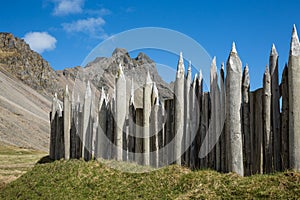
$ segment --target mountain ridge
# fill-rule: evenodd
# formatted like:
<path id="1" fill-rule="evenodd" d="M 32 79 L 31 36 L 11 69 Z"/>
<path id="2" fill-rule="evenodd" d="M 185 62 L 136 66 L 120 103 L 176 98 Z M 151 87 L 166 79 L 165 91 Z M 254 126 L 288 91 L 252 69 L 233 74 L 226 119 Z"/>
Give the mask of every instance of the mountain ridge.
<path id="1" fill-rule="evenodd" d="M 97 101 L 100 96 L 100 89 L 103 87 L 110 96 L 114 96 L 114 89 L 115 79 L 119 63 L 123 64 L 127 82 L 127 103 L 129 100 L 131 85 L 131 80 L 134 80 L 135 96 L 136 107 L 142 107 L 142 88 L 145 83 L 148 71 L 158 87 L 162 99 L 173 98 L 172 90 L 168 84 L 162 80 L 157 71 L 155 63 L 145 54 L 141 52 L 136 58 L 131 58 L 128 52 L 124 49 L 120 48 L 116 48 L 110 57 L 98 57 L 84 67 L 78 66 L 55 71 L 45 59 L 38 53 L 30 49 L 30 46 L 22 39 L 16 37 L 10 33 L 0 33 L 0 123 L 0 141 L 13 145 L 47 151 L 49 144 L 49 136 L 50 130 L 49 117 L 49 113 L 51 109 L 51 102 L 55 93 L 58 93 L 58 98 L 62 100 L 65 86 L 68 85 L 71 92 L 74 86 L 83 89 L 80 94 L 82 99 L 84 97 L 85 83 L 78 83 L 81 75 L 85 76 L 85 81 L 89 79 Z"/>

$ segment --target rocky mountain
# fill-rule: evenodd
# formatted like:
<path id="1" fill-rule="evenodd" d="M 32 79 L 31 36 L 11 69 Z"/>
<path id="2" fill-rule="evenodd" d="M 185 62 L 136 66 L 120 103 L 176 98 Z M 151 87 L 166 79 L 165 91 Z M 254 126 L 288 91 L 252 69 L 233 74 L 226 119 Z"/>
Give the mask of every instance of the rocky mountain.
<path id="1" fill-rule="evenodd" d="M 0 69 L 2 72 L 6 72 L 17 78 L 35 90 L 39 92 L 48 96 L 57 91 L 58 85 L 57 75 L 51 67 L 48 62 L 43 59 L 39 54 L 30 49 L 29 45 L 22 39 L 15 37 L 10 33 L 0 33 Z"/>
<path id="2" fill-rule="evenodd" d="M 169 85 L 162 80 L 158 73 L 154 62 L 146 55 L 141 53 L 135 58 L 131 58 L 126 49 L 117 48 L 109 58 L 99 57 L 84 67 L 79 66 L 56 71 L 37 53 L 30 49 L 29 45 L 22 39 L 15 37 L 10 33 L 0 33 L 0 142 L 3 142 L 18 146 L 48 151 L 49 141 L 49 114 L 51 106 L 51 101 L 56 91 L 61 100 L 63 92 L 66 85 L 72 90 L 75 85 L 75 91 L 80 91 L 81 98 L 83 98 L 85 86 L 85 82 L 89 80 L 96 95 L 96 99 L 99 98 L 100 90 L 102 87 L 112 96 L 114 92 L 115 79 L 119 63 L 123 64 L 123 68 L 127 81 L 127 98 L 129 98 L 132 79 L 134 82 L 136 107 L 141 107 L 142 88 L 145 83 L 148 70 L 153 81 L 155 81 L 159 90 L 161 99 L 172 98 L 172 93 Z"/>
<path id="3" fill-rule="evenodd" d="M 156 66 L 154 61 L 150 59 L 147 55 L 143 53 L 139 53 L 136 58 L 131 58 L 129 54 L 126 50 L 121 48 L 115 49 L 110 58 L 100 57 L 89 63 L 84 69 L 86 79 L 91 80 L 94 86 L 95 86 L 100 90 L 102 86 L 112 96 L 114 92 L 115 79 L 118 69 L 120 63 L 122 64 L 124 73 L 127 81 L 127 97 L 129 98 L 131 87 L 131 82 L 134 81 L 135 97 L 136 107 L 142 107 L 142 102 L 140 101 L 142 96 L 142 89 L 147 77 L 147 72 L 149 72 L 151 78 L 156 84 L 159 90 L 160 94 L 160 98 L 165 99 L 172 98 L 172 91 L 168 84 L 160 77 L 157 71 Z"/>

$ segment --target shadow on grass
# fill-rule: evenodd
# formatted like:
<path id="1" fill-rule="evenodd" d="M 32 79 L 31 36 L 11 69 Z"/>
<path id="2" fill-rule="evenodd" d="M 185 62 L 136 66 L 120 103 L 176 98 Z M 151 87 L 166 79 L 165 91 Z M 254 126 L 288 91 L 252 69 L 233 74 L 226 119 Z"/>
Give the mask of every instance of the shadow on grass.
<path id="1" fill-rule="evenodd" d="M 2 188 L 3 189 L 4 188 L 6 184 L 4 182 L 0 181 L 0 192 Z"/>
<path id="2" fill-rule="evenodd" d="M 50 155 L 48 155 L 43 157 L 35 164 L 42 164 L 51 163 L 55 161 L 48 156 Z"/>

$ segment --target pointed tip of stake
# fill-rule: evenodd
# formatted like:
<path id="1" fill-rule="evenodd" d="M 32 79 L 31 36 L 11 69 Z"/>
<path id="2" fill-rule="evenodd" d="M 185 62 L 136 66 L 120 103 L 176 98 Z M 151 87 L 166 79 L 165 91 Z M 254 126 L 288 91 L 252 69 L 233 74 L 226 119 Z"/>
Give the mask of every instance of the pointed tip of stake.
<path id="1" fill-rule="evenodd" d="M 292 39 L 295 39 L 299 42 L 297 31 L 295 23 L 293 26 L 292 35 Z"/>
<path id="2" fill-rule="evenodd" d="M 146 84 L 151 84 L 152 82 L 152 81 L 149 70 L 147 70 L 147 75 Z"/>
<path id="3" fill-rule="evenodd" d="M 216 65 L 216 56 L 214 56 L 212 62 L 212 64 Z"/>
<path id="4" fill-rule="evenodd" d="M 224 62 L 222 62 L 221 66 L 221 70 L 225 71 L 224 70 Z"/>
<path id="5" fill-rule="evenodd" d="M 188 67 L 188 71 L 192 71 L 191 70 L 192 63 L 190 59 Z"/>
<path id="6" fill-rule="evenodd" d="M 201 81 L 202 81 L 202 70 L 200 70 L 198 79 Z"/>
<path id="7" fill-rule="evenodd" d="M 265 74 L 269 74 L 269 69 L 268 65 L 266 65 L 265 70 Z"/>
<path id="8" fill-rule="evenodd" d="M 186 78 L 190 83 L 191 79 L 192 73 L 191 70 L 192 72 L 191 68 L 192 64 L 190 60 L 189 62 L 188 70 L 187 73 Z"/>
<path id="9" fill-rule="evenodd" d="M 68 85 L 66 85 L 65 90 L 65 96 L 69 96 L 69 92 Z"/>
<path id="10" fill-rule="evenodd" d="M 118 71 L 118 75 L 117 78 L 124 78 L 124 76 L 123 67 L 121 63 L 119 63 Z"/>
<path id="11" fill-rule="evenodd" d="M 292 42 L 295 41 L 297 41 L 299 44 L 299 40 L 297 32 L 296 25 L 294 24 L 292 32 Z"/>
<path id="12" fill-rule="evenodd" d="M 155 83 L 153 90 L 153 91 L 155 98 L 155 105 L 159 105 L 159 100 L 160 102 L 159 97 L 158 90 L 156 86 L 156 85 Z"/>
<path id="13" fill-rule="evenodd" d="M 195 82 L 197 80 L 198 76 L 197 72 L 194 76 L 193 82 L 194 81 Z"/>
<path id="14" fill-rule="evenodd" d="M 134 105 L 134 96 L 131 96 L 130 99 L 130 105 Z"/>
<path id="15" fill-rule="evenodd" d="M 296 24 L 293 24 L 293 32 L 297 32 L 296 28 Z"/>
<path id="16" fill-rule="evenodd" d="M 243 76 L 248 76 L 249 74 L 249 68 L 247 63 L 244 68 Z"/>
<path id="17" fill-rule="evenodd" d="M 180 55 L 177 68 L 177 74 L 179 77 L 179 74 L 183 74 L 184 76 L 184 70 L 185 72 L 184 68 L 184 64 L 182 51 L 181 53 L 180 51 Z"/>
<path id="18" fill-rule="evenodd" d="M 247 63 L 244 68 L 243 75 L 243 76 L 247 76 L 249 74 L 249 70 L 248 65 Z"/>
<path id="19" fill-rule="evenodd" d="M 244 69 L 244 71 L 248 73 L 249 72 L 249 68 L 247 63 Z"/>
<path id="20" fill-rule="evenodd" d="M 211 67 L 211 68 L 216 69 L 216 56 L 214 56 L 212 60 Z"/>
<path id="21" fill-rule="evenodd" d="M 300 47 L 299 40 L 296 27 L 294 23 L 294 25 L 293 28 L 291 41 L 290 50 L 291 55 L 296 56 L 298 56 L 300 53 Z"/>
<path id="22" fill-rule="evenodd" d="M 210 77 L 211 75 L 210 80 L 212 81 L 216 79 L 217 70 L 216 61 L 216 56 L 214 56 L 211 64 L 210 73 Z"/>
<path id="23" fill-rule="evenodd" d="M 232 45 L 231 53 L 237 53 L 235 42 L 233 42 Z"/>
<path id="24" fill-rule="evenodd" d="M 86 96 L 91 96 L 91 88 L 90 83 L 88 80 L 86 87 L 86 91 L 85 96 L 88 97 Z"/>
<path id="25" fill-rule="evenodd" d="M 179 59 L 178 63 L 181 64 L 179 63 L 183 63 L 183 54 L 181 50 L 180 52 Z"/>
<path id="26" fill-rule="evenodd" d="M 155 81 L 153 84 L 153 94 L 155 98 L 158 98 L 159 94 L 158 95 L 158 91 Z"/>
<path id="27" fill-rule="evenodd" d="M 103 104 L 104 99 L 105 101 L 105 96 L 104 89 L 105 88 L 101 87 L 101 92 L 100 96 L 101 94 L 100 99 L 98 106 L 98 111 L 100 111 Z"/>
<path id="28" fill-rule="evenodd" d="M 250 80 L 249 71 L 248 64 L 246 64 L 245 68 L 244 66 L 243 79 L 243 83 L 242 83 L 244 87 L 250 87 Z"/>
<path id="29" fill-rule="evenodd" d="M 105 98 L 106 95 L 105 94 L 104 88 L 102 86 L 101 88 L 101 96 L 103 96 Z"/>
<path id="30" fill-rule="evenodd" d="M 134 104 L 134 86 L 133 77 L 131 80 L 131 90 L 130 101 L 130 105 L 133 104 Z"/>
<path id="31" fill-rule="evenodd" d="M 274 43 L 272 44 L 271 55 L 278 55 L 276 48 Z"/>

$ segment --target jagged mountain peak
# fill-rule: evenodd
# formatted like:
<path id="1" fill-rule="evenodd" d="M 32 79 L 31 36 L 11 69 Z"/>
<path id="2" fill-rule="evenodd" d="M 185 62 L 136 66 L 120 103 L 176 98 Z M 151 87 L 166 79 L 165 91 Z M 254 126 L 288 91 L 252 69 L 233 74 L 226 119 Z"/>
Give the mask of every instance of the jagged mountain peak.
<path id="1" fill-rule="evenodd" d="M 148 55 L 147 55 L 142 52 L 140 52 L 137 57 L 136 60 L 144 63 L 150 63 L 155 62 L 149 58 Z"/>
<path id="2" fill-rule="evenodd" d="M 85 73 L 86 79 L 90 80 L 100 91 L 102 87 L 112 96 L 115 83 L 115 79 L 117 75 L 118 67 L 121 62 L 128 85 L 127 91 L 130 91 L 131 87 L 131 79 L 136 83 L 135 88 L 137 88 L 137 93 L 139 93 L 135 95 L 137 106 L 141 105 L 138 100 L 142 94 L 142 88 L 145 83 L 147 76 L 148 70 L 152 79 L 156 84 L 160 93 L 160 97 L 163 99 L 167 99 L 172 98 L 172 92 L 169 86 L 159 75 L 156 68 L 155 62 L 149 58 L 146 54 L 140 52 L 136 58 L 131 58 L 129 54 L 126 49 L 120 48 L 116 48 L 112 54 L 112 57 L 107 58 L 101 57 L 102 58 L 97 58 L 93 61 L 87 64 L 85 68 Z"/>
<path id="3" fill-rule="evenodd" d="M 119 57 L 124 55 L 128 55 L 128 53 L 126 49 L 122 48 L 117 48 L 113 51 L 112 56 L 115 57 Z"/>

